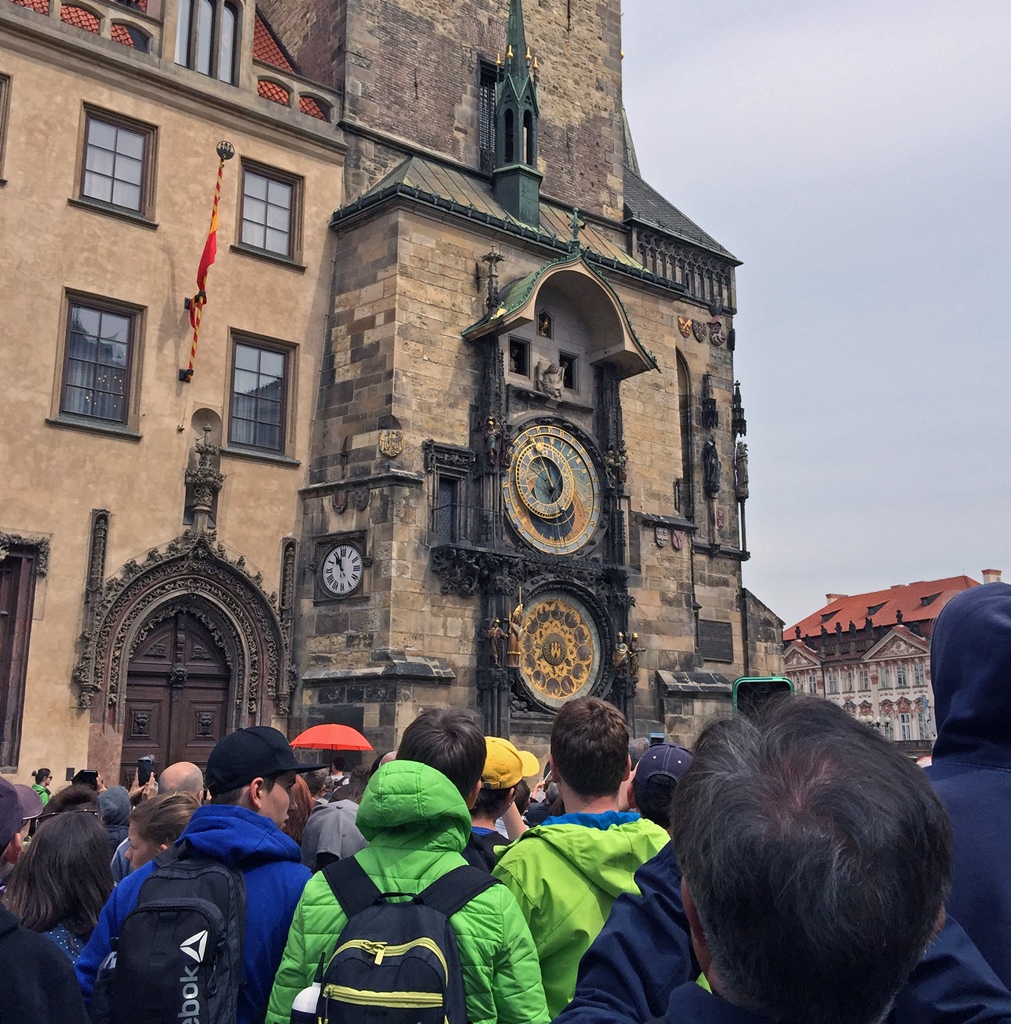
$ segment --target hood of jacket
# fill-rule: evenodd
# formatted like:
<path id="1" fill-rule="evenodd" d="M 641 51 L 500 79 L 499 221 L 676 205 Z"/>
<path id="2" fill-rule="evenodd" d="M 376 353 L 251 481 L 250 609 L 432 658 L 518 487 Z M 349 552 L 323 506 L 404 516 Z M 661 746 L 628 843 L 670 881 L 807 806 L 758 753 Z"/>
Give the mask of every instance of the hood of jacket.
<path id="1" fill-rule="evenodd" d="M 191 818 L 179 841 L 186 840 L 194 851 L 215 858 L 229 867 L 248 871 L 263 864 L 289 860 L 300 865 L 301 855 L 298 845 L 269 819 L 240 806 L 211 804 L 198 808 Z"/>
<path id="2" fill-rule="evenodd" d="M 634 873 L 670 839 L 666 831 L 648 819 L 637 817 L 632 820 L 613 824 L 603 828 L 581 823 L 566 823 L 559 818 L 559 823 L 536 826 L 524 833 L 519 842 L 535 835 L 568 862 L 573 872 L 583 875 L 596 887 L 615 898 L 623 893 L 637 891 L 634 881 Z M 585 818 L 598 816 L 581 815 Z"/>
<path id="3" fill-rule="evenodd" d="M 467 843 L 471 828 L 471 815 L 460 793 L 447 777 L 437 770 L 418 762 L 395 760 L 383 766 L 369 782 L 358 810 L 356 824 L 363 836 L 371 842 L 378 840 L 381 845 L 461 852 Z"/>
<path id="4" fill-rule="evenodd" d="M 1011 584 L 991 583 L 972 588 L 954 597 L 939 614 L 931 641 L 931 672 L 937 735 L 932 754 L 934 763 L 948 758 L 962 762 L 1006 767 L 1011 765 L 1011 597 Z"/>

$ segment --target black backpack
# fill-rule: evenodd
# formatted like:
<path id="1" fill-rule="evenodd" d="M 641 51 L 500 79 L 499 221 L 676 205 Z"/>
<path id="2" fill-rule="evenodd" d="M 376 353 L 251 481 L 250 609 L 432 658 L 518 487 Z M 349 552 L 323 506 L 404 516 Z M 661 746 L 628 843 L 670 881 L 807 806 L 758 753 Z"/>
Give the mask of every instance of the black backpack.
<path id="1" fill-rule="evenodd" d="M 157 857 L 158 868 L 142 883 L 136 907 L 125 918 L 111 952 L 99 969 L 91 1009 L 93 1024 L 234 1024 L 242 978 L 246 898 L 244 875 L 209 857 L 194 854 L 185 840 Z"/>
<path id="2" fill-rule="evenodd" d="M 485 871 L 463 865 L 447 873 L 419 894 L 382 893 L 353 857 L 327 866 L 323 874 L 348 918 L 323 976 L 317 1015 L 321 1024 L 467 1024 L 465 991 L 456 940 L 449 918 L 480 893 L 499 882 Z"/>

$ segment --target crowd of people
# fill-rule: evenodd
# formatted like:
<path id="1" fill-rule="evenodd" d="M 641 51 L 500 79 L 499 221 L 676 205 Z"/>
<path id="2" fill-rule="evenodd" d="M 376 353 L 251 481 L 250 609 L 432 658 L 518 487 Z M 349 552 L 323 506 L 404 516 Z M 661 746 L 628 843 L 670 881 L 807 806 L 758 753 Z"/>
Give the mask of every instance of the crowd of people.
<path id="1" fill-rule="evenodd" d="M 894 744 L 829 702 L 810 697 L 776 698 L 754 713 L 712 720 L 690 750 L 673 743 L 635 740 L 617 708 L 596 696 L 573 699 L 553 718 L 547 764 L 502 737 L 486 736 L 463 710 L 426 709 L 406 728 L 398 748 L 346 773 L 344 761 L 306 766 L 277 729 L 241 729 L 217 742 L 205 768 L 179 763 L 131 789 L 78 783 L 53 792 L 50 769 L 38 769 L 31 788 L 0 780 L 0 1020 L 124 1022 L 186 1021 L 285 1024 L 304 1020 L 534 1024 L 881 1024 L 1011 1024 L 1011 889 L 1003 873 L 1011 840 L 1011 586 L 992 584 L 957 595 L 938 617 L 931 653 L 938 739 L 926 773 Z M 433 969 L 442 995 L 428 991 Z"/>

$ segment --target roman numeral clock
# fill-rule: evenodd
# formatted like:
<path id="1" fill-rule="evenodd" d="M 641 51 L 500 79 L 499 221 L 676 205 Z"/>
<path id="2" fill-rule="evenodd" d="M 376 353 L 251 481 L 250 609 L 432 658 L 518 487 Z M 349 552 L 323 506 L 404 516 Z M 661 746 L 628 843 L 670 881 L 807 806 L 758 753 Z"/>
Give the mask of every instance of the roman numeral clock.
<path id="1" fill-rule="evenodd" d="M 372 559 L 365 554 L 365 534 L 360 533 L 340 535 L 317 539 L 316 581 L 316 601 L 341 601 L 363 594 L 366 571 L 372 564 Z"/>

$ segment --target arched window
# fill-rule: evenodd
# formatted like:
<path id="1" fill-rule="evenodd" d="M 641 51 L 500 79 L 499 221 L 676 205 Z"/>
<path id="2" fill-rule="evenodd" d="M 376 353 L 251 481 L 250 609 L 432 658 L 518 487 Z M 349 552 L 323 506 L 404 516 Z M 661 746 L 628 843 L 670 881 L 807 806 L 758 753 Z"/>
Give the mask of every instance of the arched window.
<path id="1" fill-rule="evenodd" d="M 504 149 L 504 161 L 506 165 L 514 163 L 516 158 L 515 153 L 515 116 L 513 110 L 509 109 L 505 113 L 504 124 L 505 128 Z"/>
<path id="2" fill-rule="evenodd" d="M 523 137 L 524 163 L 531 167 L 535 165 L 536 161 L 534 141 L 533 119 L 531 110 L 525 110 L 523 117 Z"/>
<path id="3" fill-rule="evenodd" d="M 219 35 L 218 66 L 217 77 L 222 81 L 230 83 L 235 82 L 235 58 L 238 18 L 238 14 L 235 4 L 230 2 L 225 2 L 222 7 Z"/>
<path id="4" fill-rule="evenodd" d="M 688 520 L 694 519 L 693 498 L 693 459 L 694 445 L 690 379 L 687 366 L 679 353 L 676 358 L 677 368 L 681 448 L 681 478 L 676 493 L 678 499 L 677 511 Z"/>
<path id="5" fill-rule="evenodd" d="M 177 21 L 175 62 L 208 76 L 232 84 L 237 80 L 236 57 L 238 49 L 239 13 L 237 5 L 229 0 L 180 0 Z"/>

